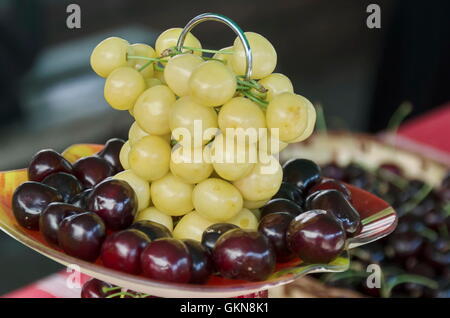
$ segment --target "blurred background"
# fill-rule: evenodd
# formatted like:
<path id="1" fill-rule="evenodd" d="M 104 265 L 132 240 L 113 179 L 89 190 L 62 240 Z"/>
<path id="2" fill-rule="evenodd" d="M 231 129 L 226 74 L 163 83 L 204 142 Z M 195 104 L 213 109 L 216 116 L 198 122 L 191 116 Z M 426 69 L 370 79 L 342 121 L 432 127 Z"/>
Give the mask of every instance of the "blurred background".
<path id="1" fill-rule="evenodd" d="M 89 66 L 90 53 L 97 43 L 108 36 L 121 36 L 131 43 L 142 42 L 152 45 L 159 33 L 170 27 L 181 27 L 195 15 L 205 12 L 217 12 L 231 17 L 245 30 L 261 33 L 272 42 L 278 53 L 278 70 L 292 79 L 296 92 L 323 106 L 329 128 L 354 130 L 374 133 L 385 129 L 390 117 L 403 101 L 410 101 L 414 107 L 412 117 L 450 101 L 450 21 L 448 17 L 450 1 L 383 0 L 373 1 L 351 0 L 330 1 L 320 0 L 295 0 L 221 1 L 205 0 L 172 2 L 144 0 L 73 1 L 57 0 L 0 0 L 0 151 L 0 170 L 24 167 L 35 152 L 43 148 L 51 147 L 59 151 L 74 143 L 102 143 L 112 137 L 126 138 L 131 119 L 127 112 L 117 112 L 107 106 L 103 98 L 103 79 L 96 76 Z M 0 233 L 0 295 L 63 268 Z M 206 23 L 197 27 L 193 32 L 206 48 L 218 49 L 230 45 L 234 39 L 234 34 L 224 26 L 216 23 Z M 71 2 L 81 6 L 81 29 L 68 29 L 66 8 Z M 381 9 L 381 29 L 369 29 L 365 23 L 369 13 L 365 10 L 370 3 L 377 3 Z"/>

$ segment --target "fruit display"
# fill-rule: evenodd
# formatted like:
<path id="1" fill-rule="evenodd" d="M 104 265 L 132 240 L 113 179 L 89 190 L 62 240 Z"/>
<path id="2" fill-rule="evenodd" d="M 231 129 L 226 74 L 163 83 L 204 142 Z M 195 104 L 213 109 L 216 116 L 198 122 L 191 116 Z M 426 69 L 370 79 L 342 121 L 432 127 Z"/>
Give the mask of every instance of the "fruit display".
<path id="1" fill-rule="evenodd" d="M 324 281 L 335 286 L 355 289 L 363 294 L 374 297 L 441 297 L 448 298 L 450 294 L 450 278 L 449 274 L 450 262 L 450 199 L 448 195 L 450 187 L 450 172 L 445 176 L 439 186 L 433 188 L 430 184 L 419 179 L 409 179 L 404 174 L 404 170 L 399 164 L 386 161 L 378 166 L 375 170 L 366 168 L 360 164 L 353 162 L 343 166 L 331 162 L 322 166 L 322 173 L 329 177 L 338 178 L 342 181 L 360 186 L 389 202 L 399 213 L 399 219 L 397 229 L 390 236 L 368 246 L 355 249 L 351 252 L 353 256 L 352 267 L 353 277 L 345 278 L 338 274 L 332 274 L 321 277 Z M 385 289 L 369 289 L 364 283 L 363 269 L 372 263 L 379 264 L 384 272 L 386 283 L 390 288 L 388 294 Z"/>
<path id="2" fill-rule="evenodd" d="M 205 49 L 190 31 L 197 19 L 193 19 L 184 29 L 172 28 L 160 34 L 153 48 L 146 44 L 131 44 L 124 39 L 113 37 L 105 39 L 93 49 L 90 60 L 93 71 L 105 79 L 104 96 L 110 106 L 134 118 L 127 141 L 113 138 L 95 153 L 86 156 L 43 149 L 34 156 L 27 170 L 27 180 L 15 189 L 11 204 L 17 223 L 37 235 L 42 235 L 53 248 L 79 260 L 84 264 L 94 264 L 140 279 L 177 284 L 213 284 L 221 281 L 260 282 L 276 278 L 284 273 L 304 271 L 316 264 L 323 269 L 330 263 L 338 261 L 363 229 L 363 225 L 387 217 L 390 222 L 380 235 L 388 235 L 395 223 L 395 212 L 383 201 L 371 196 L 364 201 L 365 192 L 324 174 L 313 160 L 294 158 L 281 165 L 276 155 L 287 145 L 303 141 L 311 135 L 316 121 L 315 107 L 304 97 L 294 93 L 292 83 L 284 74 L 274 73 L 277 62 L 276 51 L 269 41 L 258 33 L 237 31 L 237 37 L 232 46 L 218 51 Z M 83 298 L 116 297 L 146 297 L 150 295 L 127 291 L 105 282 L 91 280 L 82 290 Z M 377 206 L 371 210 L 363 207 L 369 201 Z M 212 15 L 221 22 L 230 20 L 221 16 Z M 335 265 L 335 270 L 345 270 L 345 264 L 340 266 Z"/>

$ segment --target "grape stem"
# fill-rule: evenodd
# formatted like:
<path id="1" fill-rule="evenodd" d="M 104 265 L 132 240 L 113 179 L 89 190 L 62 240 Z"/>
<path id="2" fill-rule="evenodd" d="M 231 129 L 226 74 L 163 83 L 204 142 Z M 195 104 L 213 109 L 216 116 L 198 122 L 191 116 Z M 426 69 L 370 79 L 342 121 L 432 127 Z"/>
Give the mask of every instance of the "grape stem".
<path id="1" fill-rule="evenodd" d="M 233 54 L 233 51 L 224 51 L 208 49 L 198 48 L 186 46 L 182 46 L 182 49 L 185 49 L 193 51 L 198 51 L 206 53 L 212 53 L 229 54 Z"/>
<path id="2" fill-rule="evenodd" d="M 168 62 L 168 60 L 163 58 L 156 58 L 141 56 L 131 55 L 127 55 L 127 59 L 140 59 L 149 61 L 158 62 Z"/>
<path id="3" fill-rule="evenodd" d="M 261 108 L 266 109 L 269 103 L 263 100 L 258 98 L 248 91 L 246 90 L 241 90 L 240 93 L 254 102 L 258 104 Z"/>

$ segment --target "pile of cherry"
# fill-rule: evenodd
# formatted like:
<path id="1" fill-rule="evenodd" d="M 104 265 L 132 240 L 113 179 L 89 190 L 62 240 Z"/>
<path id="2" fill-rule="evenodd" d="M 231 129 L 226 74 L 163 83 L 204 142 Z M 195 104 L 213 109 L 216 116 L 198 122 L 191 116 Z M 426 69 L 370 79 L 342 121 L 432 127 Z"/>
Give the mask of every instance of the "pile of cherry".
<path id="1" fill-rule="evenodd" d="M 321 177 L 320 167 L 310 160 L 294 158 L 283 166 L 284 180 L 277 194 L 259 210 L 254 212 L 261 215 L 258 230 L 244 230 L 233 224 L 219 223 L 211 225 L 204 231 L 201 242 L 190 239 L 179 240 L 172 237 L 171 232 L 163 225 L 149 220 L 133 221 L 137 211 L 137 198 L 131 186 L 125 181 L 113 179 L 113 175 L 122 170 L 119 159 L 119 153 L 124 141 L 113 139 L 108 141 L 104 149 L 95 155 L 80 159 L 72 164 L 54 150 L 42 150 L 35 155 L 28 168 L 29 180 L 18 187 L 13 196 L 13 212 L 19 224 L 30 230 L 39 230 L 47 241 L 67 254 L 83 260 L 93 262 L 99 259 L 105 267 L 166 282 L 202 284 L 207 282 L 212 275 L 219 275 L 226 278 L 253 281 L 266 280 L 275 270 L 276 264 L 291 261 L 299 258 L 305 263 L 327 263 L 338 257 L 345 248 L 347 238 L 358 234 L 362 227 L 359 215 L 352 205 L 351 193 L 344 184 L 338 181 Z"/>
<path id="2" fill-rule="evenodd" d="M 329 283 L 336 286 L 354 289 L 367 295 L 378 297 L 389 297 L 381 294 L 382 289 L 369 289 L 365 284 L 366 280 L 360 274 L 368 275 L 366 269 L 369 264 L 379 264 L 383 270 L 385 284 L 395 284 L 390 295 L 394 297 L 450 297 L 450 171 L 443 179 L 440 186 L 433 188 L 422 180 L 406 178 L 404 169 L 396 164 L 387 162 L 374 169 L 368 169 L 356 163 L 351 163 L 345 166 L 340 166 L 335 163 L 330 163 L 322 166 L 322 172 L 324 176 L 337 179 L 364 189 L 375 194 L 389 203 L 397 212 L 399 216 L 398 226 L 391 235 L 369 245 L 352 250 L 352 266 L 353 276 L 345 278 L 338 273 L 323 276 Z M 415 282 L 411 275 L 423 277 L 432 280 L 436 283 L 434 288 Z"/>

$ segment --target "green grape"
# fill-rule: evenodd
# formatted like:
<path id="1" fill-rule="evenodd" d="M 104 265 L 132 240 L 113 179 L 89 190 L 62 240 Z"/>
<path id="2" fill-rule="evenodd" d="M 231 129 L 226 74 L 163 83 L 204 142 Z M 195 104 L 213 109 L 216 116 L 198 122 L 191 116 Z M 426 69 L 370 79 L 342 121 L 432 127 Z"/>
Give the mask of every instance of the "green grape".
<path id="1" fill-rule="evenodd" d="M 135 222 L 141 221 L 143 220 L 152 221 L 160 224 L 163 225 L 172 232 L 173 230 L 173 221 L 172 217 L 162 212 L 156 208 L 154 207 L 148 207 L 137 214 L 135 218 Z"/>
<path id="2" fill-rule="evenodd" d="M 211 61 L 206 61 L 198 65 L 193 71 L 189 79 L 189 90 L 190 94 L 195 100 L 195 101 L 204 106 L 213 107 L 223 105 L 233 97 L 236 91 L 236 79 L 234 74 L 221 62 L 210 60 Z"/>
<path id="3" fill-rule="evenodd" d="M 243 200 L 241 195 L 237 189 L 231 184 L 223 180 L 215 178 L 212 178 L 205 180 L 195 186 L 193 193 L 193 202 L 195 209 L 199 215 L 211 221 L 220 222 L 226 221 L 236 215 L 243 207 Z"/>
<path id="4" fill-rule="evenodd" d="M 134 107 L 134 116 L 136 121 L 143 130 L 149 134 L 156 135 L 164 135 L 170 133 L 169 120 L 172 109 L 172 107 L 176 100 L 174 93 L 165 85 L 157 85 L 146 90 L 140 95 Z"/>
<path id="5" fill-rule="evenodd" d="M 308 138 L 312 133 L 314 129 L 316 121 L 316 112 L 314 107 L 311 103 L 307 103 L 308 110 L 308 114 L 307 125 L 305 130 L 300 136 L 293 140 L 289 141 L 289 143 L 301 142 L 302 141 Z"/>
<path id="6" fill-rule="evenodd" d="M 221 131 L 226 133 L 226 128 L 231 128 L 235 129 L 238 128 L 249 129 L 247 128 L 255 129 L 257 134 L 260 128 L 266 128 L 266 121 L 264 113 L 258 105 L 247 98 L 241 97 L 234 97 L 222 106 L 219 112 L 218 119 L 218 124 Z"/>
<path id="7" fill-rule="evenodd" d="M 279 137 L 281 141 L 288 142 L 297 138 L 303 134 L 307 126 L 308 118 L 308 105 L 310 102 L 302 96 L 286 92 L 287 93 L 282 93 L 274 97 L 267 107 L 266 115 L 267 127 L 271 129 L 279 129 Z"/>
<path id="8" fill-rule="evenodd" d="M 211 134 L 208 138 L 203 138 L 205 133 L 208 129 L 216 131 L 218 126 L 217 121 L 217 113 L 213 108 L 205 107 L 197 103 L 189 96 L 185 96 L 178 99 L 173 105 L 172 112 L 170 116 L 169 123 L 173 138 L 178 141 L 182 141 L 182 136 L 177 134 L 184 131 L 181 130 L 186 129 L 190 134 L 189 145 L 185 144 L 189 141 L 185 140 L 182 142 L 187 146 L 191 146 L 198 147 L 199 145 L 194 145 L 194 133 L 197 126 L 198 128 L 196 134 L 201 134 L 196 138 L 199 138 L 200 144 L 206 144 L 215 134 Z"/>
<path id="9" fill-rule="evenodd" d="M 175 175 L 182 179 L 185 183 L 195 184 L 200 182 L 206 179 L 210 176 L 213 171 L 213 165 L 200 156 L 201 160 L 196 160 L 195 154 L 197 151 L 197 157 L 203 154 L 204 149 L 202 147 L 196 148 L 192 148 L 191 151 L 184 151 L 183 146 L 179 146 L 173 148 L 171 156 L 170 167 L 170 171 Z"/>
<path id="10" fill-rule="evenodd" d="M 119 155 L 119 159 L 122 166 L 125 170 L 129 169 L 130 168 L 129 163 L 128 156 L 131 148 L 130 143 L 130 141 L 126 141 L 122 147 L 120 152 Z"/>
<path id="11" fill-rule="evenodd" d="M 249 209 L 245 208 L 244 208 L 240 211 L 239 211 L 237 215 L 227 221 L 227 223 L 230 223 L 235 225 L 245 230 L 248 230 L 257 231 L 259 223 L 257 218 L 256 217 Z"/>
<path id="12" fill-rule="evenodd" d="M 138 71 L 140 71 L 141 75 L 146 79 L 153 77 L 154 73 L 153 65 L 147 65 L 143 70 L 139 70 L 143 67 L 148 64 L 149 61 L 145 59 L 128 59 L 128 65 L 134 68 Z M 141 56 L 151 58 L 155 58 L 156 54 L 155 50 L 150 46 L 146 44 L 138 43 L 130 46 L 133 52 L 133 55 L 137 56 Z"/>
<path id="13" fill-rule="evenodd" d="M 252 70 L 251 79 L 261 79 L 271 74 L 275 69 L 277 62 L 277 55 L 275 50 L 271 43 L 265 37 L 253 32 L 244 32 L 249 42 L 252 53 Z M 238 75 L 245 75 L 246 69 L 246 57 L 244 48 L 239 38 L 237 37 L 234 42 L 233 49 L 233 55 L 231 61 L 234 72 Z"/>
<path id="14" fill-rule="evenodd" d="M 282 93 L 287 92 L 292 93 L 294 92 L 292 83 L 288 77 L 280 73 L 273 73 L 262 79 L 259 82 L 259 84 L 263 85 L 267 90 L 266 100 L 270 102 L 273 98 L 275 96 Z"/>
<path id="15" fill-rule="evenodd" d="M 167 30 L 160 34 L 156 41 L 155 46 L 156 52 L 159 57 L 167 49 L 176 46 L 179 37 L 182 31 L 182 28 L 172 28 Z M 185 39 L 184 46 L 196 48 L 201 49 L 202 47 L 200 42 L 195 36 L 190 33 L 188 33 Z M 201 56 L 203 52 L 199 51 L 195 51 L 194 54 Z"/>
<path id="16" fill-rule="evenodd" d="M 115 179 L 122 180 L 128 183 L 134 191 L 138 200 L 138 212 L 148 207 L 150 204 L 151 197 L 150 196 L 150 186 L 149 182 L 136 175 L 132 170 L 125 170 L 112 177 Z"/>
<path id="17" fill-rule="evenodd" d="M 117 68 L 109 74 L 106 80 L 104 90 L 104 97 L 111 107 L 118 110 L 127 110 L 131 109 L 139 96 L 145 89 L 146 85 L 144 79 L 140 73 L 131 67 L 120 67 Z"/>
<path id="18" fill-rule="evenodd" d="M 127 52 L 132 50 L 130 49 L 129 42 L 123 39 L 116 37 L 109 37 L 98 44 L 94 49 L 92 53 L 90 58 L 90 62 L 91 66 L 95 73 L 104 78 L 106 78 L 112 71 L 116 69 L 127 65 Z"/>
<path id="19" fill-rule="evenodd" d="M 257 158 L 256 145 L 245 143 L 241 144 L 232 142 L 223 137 L 223 135 L 219 135 L 215 139 L 212 145 L 211 152 L 211 158 L 215 172 L 222 178 L 231 181 L 239 180 L 249 174 L 252 170 Z"/>
<path id="20" fill-rule="evenodd" d="M 135 174 L 148 181 L 153 181 L 162 178 L 169 170 L 169 166 L 171 149 L 169 144 L 162 137 L 149 135 L 140 139 L 132 146 L 128 156 L 129 164 Z"/>
<path id="21" fill-rule="evenodd" d="M 193 210 L 192 198 L 192 194 L 194 187 L 192 184 L 185 183 L 183 180 L 169 173 L 163 177 L 155 181 L 151 185 L 151 194 L 153 202 L 156 208 L 165 213 L 172 216 L 178 216 L 183 215 Z"/>
<path id="22" fill-rule="evenodd" d="M 174 238 L 179 239 L 192 239 L 201 242 L 202 236 L 205 229 L 215 223 L 199 215 L 195 210 L 185 215 L 184 215 L 175 227 L 173 234 Z"/>
<path id="23" fill-rule="evenodd" d="M 268 199 L 275 195 L 279 189 L 282 181 L 283 171 L 278 161 L 274 157 L 270 157 L 267 163 L 258 162 L 254 167 L 250 174 L 243 178 L 232 183 L 240 192 L 245 200 L 250 201 L 258 201 Z"/>
<path id="24" fill-rule="evenodd" d="M 164 69 L 164 78 L 167 84 L 177 96 L 184 96 L 189 94 L 189 89 L 188 82 L 194 68 L 203 62 L 202 58 L 196 55 L 190 54 L 182 54 L 172 57 L 167 63 Z"/>

